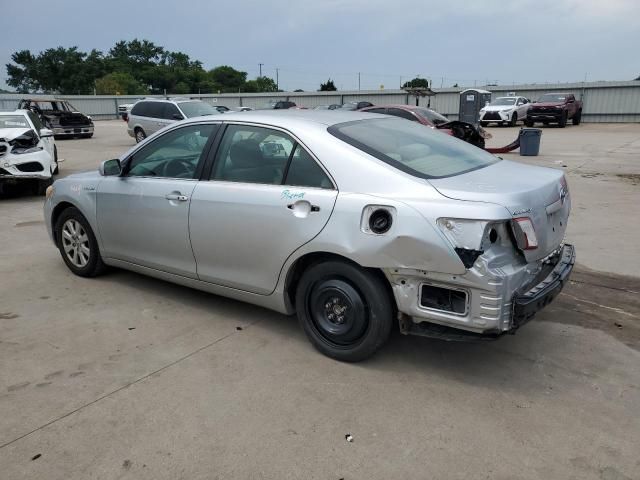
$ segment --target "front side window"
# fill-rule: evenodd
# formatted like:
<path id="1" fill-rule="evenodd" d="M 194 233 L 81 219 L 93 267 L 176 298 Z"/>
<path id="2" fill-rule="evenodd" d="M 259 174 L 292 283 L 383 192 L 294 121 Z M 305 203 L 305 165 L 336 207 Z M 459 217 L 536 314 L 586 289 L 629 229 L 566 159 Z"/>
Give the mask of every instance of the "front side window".
<path id="1" fill-rule="evenodd" d="M 423 178 L 439 178 L 457 175 L 496 163 L 500 159 L 483 150 L 457 139 L 414 122 L 407 122 L 392 118 L 364 120 L 336 124 L 328 128 L 329 133 L 351 145 L 409 174 Z"/>
<path id="2" fill-rule="evenodd" d="M 157 138 L 133 154 L 127 167 L 126 176 L 133 177 L 151 177 L 193 179 L 207 142 L 219 126 L 212 124 L 201 124 L 188 126 L 171 131 Z"/>
<path id="3" fill-rule="evenodd" d="M 230 125 L 226 130 L 215 161 L 215 166 L 211 179 L 250 183 L 275 184 L 281 184 L 286 167 L 295 144 L 294 140 L 285 133 L 267 128 L 239 125 Z"/>
<path id="4" fill-rule="evenodd" d="M 180 120 L 184 118 L 183 116 L 175 105 L 171 103 L 165 103 L 164 106 L 164 110 L 163 117 L 164 119 L 175 120 Z"/>

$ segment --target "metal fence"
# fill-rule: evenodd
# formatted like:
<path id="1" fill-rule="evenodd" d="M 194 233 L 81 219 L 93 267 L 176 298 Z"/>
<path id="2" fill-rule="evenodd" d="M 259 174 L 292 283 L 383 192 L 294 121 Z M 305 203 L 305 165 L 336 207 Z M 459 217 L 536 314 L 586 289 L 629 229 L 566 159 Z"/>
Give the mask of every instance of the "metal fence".
<path id="1" fill-rule="evenodd" d="M 583 113 L 582 118 L 584 122 L 640 122 L 640 81 L 626 81 L 624 82 L 599 82 L 529 85 L 493 86 L 477 86 L 493 92 L 493 98 L 513 93 L 535 100 L 545 92 L 570 92 L 583 101 Z M 290 100 L 303 107 L 311 108 L 322 105 L 339 104 L 350 101 L 368 101 L 376 105 L 399 104 L 415 104 L 415 97 L 408 95 L 404 90 L 375 90 L 371 91 L 307 92 L 297 92 L 182 95 L 181 96 L 202 100 L 213 105 L 223 105 L 233 109 L 242 106 L 257 108 L 265 106 L 270 100 Z M 133 103 L 142 96 L 95 96 L 61 95 L 57 97 L 69 100 L 75 108 L 97 119 L 106 119 L 117 118 L 117 105 Z M 436 96 L 419 98 L 419 105 L 428 106 L 454 120 L 458 118 L 459 94 L 464 88 L 434 89 Z M 19 94 L 0 94 L 0 110 L 14 110 L 23 95 Z"/>

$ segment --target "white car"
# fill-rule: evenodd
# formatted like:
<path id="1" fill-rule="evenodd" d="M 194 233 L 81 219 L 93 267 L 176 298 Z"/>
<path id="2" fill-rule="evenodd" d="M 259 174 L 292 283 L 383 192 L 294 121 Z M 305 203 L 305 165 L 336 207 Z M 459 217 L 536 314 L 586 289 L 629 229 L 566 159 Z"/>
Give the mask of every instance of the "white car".
<path id="1" fill-rule="evenodd" d="M 493 122 L 503 125 L 507 124 L 511 126 L 515 126 L 517 121 L 526 121 L 527 112 L 531 106 L 530 102 L 527 98 L 519 96 L 509 96 L 507 97 L 499 97 L 494 100 L 488 105 L 481 109 L 479 113 L 479 117 L 480 125 L 484 127 Z"/>
<path id="2" fill-rule="evenodd" d="M 38 194 L 44 194 L 47 187 L 52 184 L 54 175 L 58 172 L 57 150 L 54 141 L 52 130 L 45 128 L 38 116 L 29 110 L 17 110 L 12 112 L 0 112 L 0 192 L 8 184 L 30 180 L 33 186 L 35 180 Z"/>

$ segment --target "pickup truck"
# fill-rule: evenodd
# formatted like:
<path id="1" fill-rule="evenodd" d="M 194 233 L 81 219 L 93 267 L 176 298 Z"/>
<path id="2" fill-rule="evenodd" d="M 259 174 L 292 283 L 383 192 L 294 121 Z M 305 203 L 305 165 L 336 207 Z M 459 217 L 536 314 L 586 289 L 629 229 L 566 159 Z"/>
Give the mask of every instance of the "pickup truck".
<path id="1" fill-rule="evenodd" d="M 533 103 L 527 112 L 527 116 L 524 123 L 528 127 L 532 127 L 535 122 L 541 122 L 545 125 L 552 123 L 557 123 L 560 128 L 564 128 L 568 120 L 572 120 L 573 125 L 579 125 L 581 121 L 582 109 L 582 102 L 575 99 L 574 94 L 566 93 L 548 93 L 541 96 L 538 101 Z"/>

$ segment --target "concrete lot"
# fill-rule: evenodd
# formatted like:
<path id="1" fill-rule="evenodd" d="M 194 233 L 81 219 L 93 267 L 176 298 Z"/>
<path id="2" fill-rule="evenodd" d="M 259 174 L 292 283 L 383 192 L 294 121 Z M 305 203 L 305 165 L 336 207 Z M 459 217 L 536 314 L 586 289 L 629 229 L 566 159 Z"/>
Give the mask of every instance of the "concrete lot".
<path id="1" fill-rule="evenodd" d="M 357 365 L 341 364 L 316 353 L 297 326 L 295 318 L 122 271 L 91 280 L 72 276 L 47 238 L 41 212 L 42 198 L 19 195 L 0 200 L 0 479 L 318 478 L 325 479 L 451 478 L 458 479 L 640 479 L 640 265 L 638 207 L 640 187 L 640 125 L 586 125 L 544 129 L 541 156 L 531 159 L 508 153 L 505 157 L 566 170 L 574 205 L 567 238 L 577 246 L 579 265 L 563 295 L 516 335 L 486 344 L 452 344 L 395 334 L 387 346 L 372 360 Z M 134 144 L 121 121 L 98 122 L 94 139 L 60 141 L 61 175 L 96 167 L 100 160 L 117 156 Z M 490 128 L 492 145 L 508 144 L 518 133 L 515 128 Z"/>

